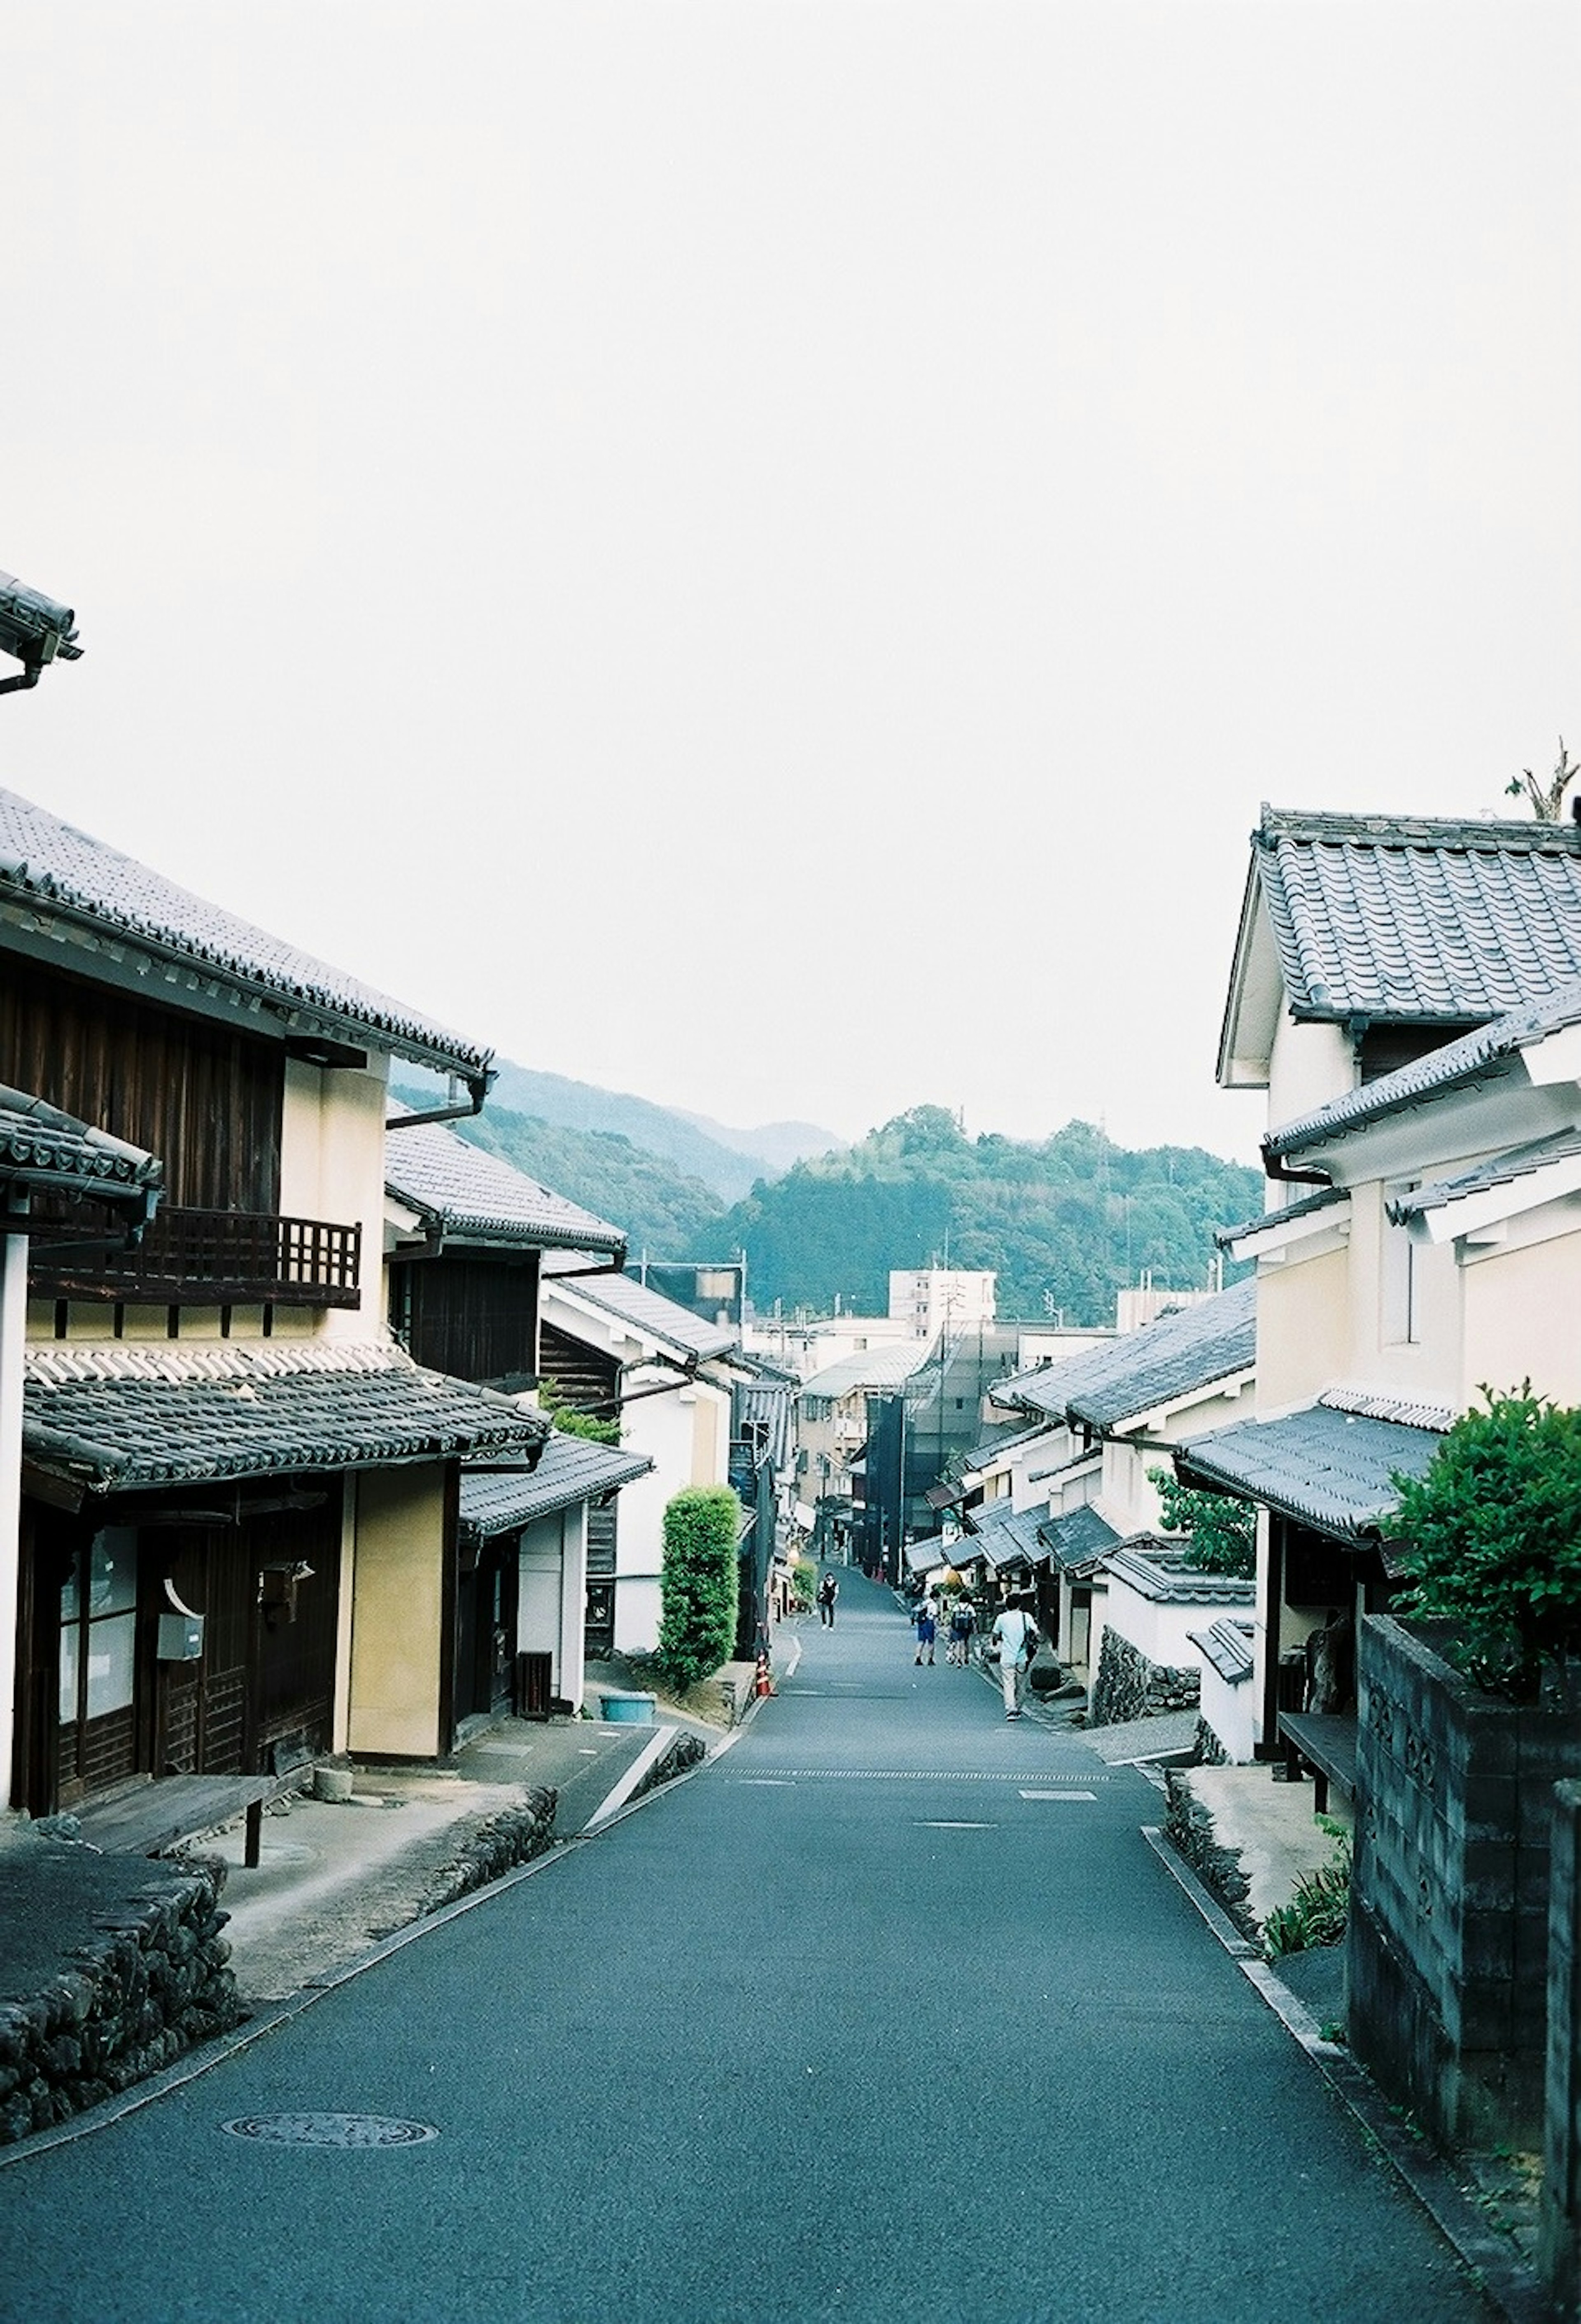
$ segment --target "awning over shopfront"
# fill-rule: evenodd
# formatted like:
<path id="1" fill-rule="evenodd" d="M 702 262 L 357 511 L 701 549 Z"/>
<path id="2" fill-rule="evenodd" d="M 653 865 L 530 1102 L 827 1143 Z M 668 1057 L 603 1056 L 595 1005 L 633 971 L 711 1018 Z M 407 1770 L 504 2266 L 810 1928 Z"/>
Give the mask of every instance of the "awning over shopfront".
<path id="1" fill-rule="evenodd" d="M 997 1573 L 1020 1566 L 1031 1568 L 1049 1563 L 1049 1547 L 1040 1537 L 1040 1527 L 1045 1521 L 1040 1511 L 1031 1510 L 1016 1515 L 1007 1498 L 983 1505 L 967 1513 L 968 1536 L 957 1546 L 960 1555 L 981 1557 Z"/>
<path id="2" fill-rule="evenodd" d="M 460 1489 L 461 1536 L 469 1545 L 519 1530 L 531 1523 L 586 1500 L 594 1499 L 652 1471 L 651 1460 L 556 1429 L 546 1442 L 533 1471 L 469 1468 L 463 1472 Z"/>
<path id="3" fill-rule="evenodd" d="M 461 1455 L 514 1453 L 531 1462 L 548 1433 L 546 1418 L 492 1392 L 421 1368 L 391 1346 L 312 1342 L 37 1346 L 26 1355 L 23 1425 L 24 1489 L 74 1508 L 82 1499 L 266 1475 L 392 1467 Z"/>

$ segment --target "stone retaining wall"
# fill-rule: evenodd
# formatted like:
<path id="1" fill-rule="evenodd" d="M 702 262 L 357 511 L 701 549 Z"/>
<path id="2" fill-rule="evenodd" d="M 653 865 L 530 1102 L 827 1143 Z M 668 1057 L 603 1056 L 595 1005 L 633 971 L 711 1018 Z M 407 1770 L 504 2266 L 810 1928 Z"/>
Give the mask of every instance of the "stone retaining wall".
<path id="1" fill-rule="evenodd" d="M 1197 1708 L 1200 1700 L 1200 1673 L 1197 1668 L 1177 1668 L 1156 1665 L 1112 1628 L 1105 1628 L 1097 1677 L 1092 1691 L 1087 1724 L 1094 1727 L 1118 1724 L 1164 1712 Z"/>
<path id="2" fill-rule="evenodd" d="M 125 1898 L 88 1911 L 83 1942 L 61 1949 L 65 1967 L 33 1992 L 0 2001 L 0 2144 L 55 2126 L 173 2063 L 183 2052 L 236 2026 L 242 2016 L 217 1901 L 227 1869 L 222 1860 L 204 1858 L 172 1868 L 128 1858 L 124 1863 Z M 122 1859 L 100 1859 L 106 1872 Z"/>
<path id="3" fill-rule="evenodd" d="M 552 1845 L 558 1793 L 551 1786 L 536 1786 L 526 1789 L 520 1804 L 494 1814 L 467 1831 L 455 1857 L 442 1868 L 423 1895 L 421 1914 L 432 1913 L 484 1886 L 541 1854 Z"/>

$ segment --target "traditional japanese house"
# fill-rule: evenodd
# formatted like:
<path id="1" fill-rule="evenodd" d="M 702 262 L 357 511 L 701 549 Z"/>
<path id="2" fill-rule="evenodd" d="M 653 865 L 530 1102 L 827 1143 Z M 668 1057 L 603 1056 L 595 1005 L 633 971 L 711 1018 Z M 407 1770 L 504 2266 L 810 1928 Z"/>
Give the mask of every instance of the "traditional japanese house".
<path id="1" fill-rule="evenodd" d="M 396 1336 L 418 1360 L 518 1396 L 539 1388 L 539 1264 L 552 1251 L 572 1283 L 618 1274 L 626 1251 L 626 1234 L 439 1124 L 390 1130 L 386 1148 L 386 1259 L 391 1320 Z M 458 1717 L 485 1717 L 510 1708 L 535 1717 L 582 1704 L 588 1541 L 613 1525 L 616 1493 L 650 1471 L 648 1454 L 555 1429 L 532 1468 L 467 1464 L 461 1483 L 461 1547 L 455 1609 L 455 1702 Z M 612 1412 L 604 1425 L 619 1433 Z"/>
<path id="2" fill-rule="evenodd" d="M 1 1620 L 17 1639 L 11 1802 L 36 1812 L 86 1803 L 136 1777 L 255 1775 L 327 1750 L 419 1757 L 445 1751 L 453 1738 L 460 1459 L 468 1452 L 533 1460 L 546 1425 L 507 1399 L 418 1366 L 390 1339 L 380 1266 L 387 1075 L 392 1057 L 451 1081 L 454 1111 L 476 1109 L 489 1084 L 489 1053 L 8 793 L 0 793 L 0 1080 L 161 1161 L 165 1197 L 139 1240 L 33 1234 L 28 1259 L 18 1563 Z"/>

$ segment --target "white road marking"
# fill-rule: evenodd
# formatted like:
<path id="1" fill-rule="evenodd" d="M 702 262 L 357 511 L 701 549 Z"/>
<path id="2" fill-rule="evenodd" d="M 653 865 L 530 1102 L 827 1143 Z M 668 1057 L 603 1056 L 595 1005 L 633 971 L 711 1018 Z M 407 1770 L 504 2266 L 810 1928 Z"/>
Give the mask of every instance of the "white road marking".
<path id="1" fill-rule="evenodd" d="M 1097 1794 L 1089 1790 L 1024 1790 L 1017 1794 L 1021 1799 L 1030 1801 L 1067 1802 L 1096 1802 Z"/>
<path id="2" fill-rule="evenodd" d="M 740 1787 L 773 1787 L 795 1788 L 794 1779 L 769 1777 L 743 1777 L 736 1779 Z"/>
<path id="3" fill-rule="evenodd" d="M 938 1820 L 919 1820 L 915 1828 L 951 1831 L 977 1831 L 997 1829 L 997 1825 L 994 1822 Z"/>

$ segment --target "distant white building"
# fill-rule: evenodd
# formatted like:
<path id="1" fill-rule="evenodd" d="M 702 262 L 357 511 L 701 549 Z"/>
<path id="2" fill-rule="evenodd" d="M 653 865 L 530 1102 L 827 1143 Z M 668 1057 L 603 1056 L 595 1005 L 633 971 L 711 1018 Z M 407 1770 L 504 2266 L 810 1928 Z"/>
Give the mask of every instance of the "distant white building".
<path id="1" fill-rule="evenodd" d="M 997 1276 L 992 1270 L 972 1271 L 933 1268 L 889 1271 L 889 1317 L 905 1322 L 914 1338 L 931 1340 L 942 1331 L 949 1334 L 995 1320 Z"/>

